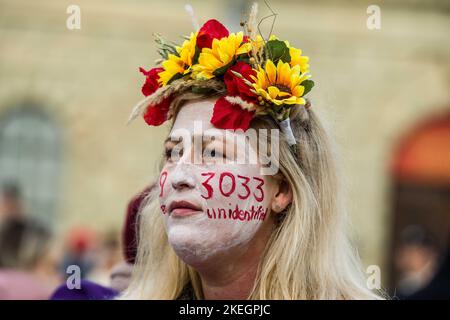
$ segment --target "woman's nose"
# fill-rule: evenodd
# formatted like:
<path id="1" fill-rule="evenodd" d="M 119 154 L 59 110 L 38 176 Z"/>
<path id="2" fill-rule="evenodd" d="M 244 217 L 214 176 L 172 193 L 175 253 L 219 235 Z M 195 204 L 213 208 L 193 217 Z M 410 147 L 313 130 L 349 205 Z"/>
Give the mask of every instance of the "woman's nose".
<path id="1" fill-rule="evenodd" d="M 193 187 L 194 186 L 186 181 L 174 181 L 173 183 L 172 181 L 172 186 L 175 190 L 179 190 L 180 191 L 184 189 L 192 189 Z"/>
<path id="2" fill-rule="evenodd" d="M 180 167 L 172 176 L 171 183 L 173 189 L 180 191 L 189 189 L 193 189 L 195 186 L 195 182 L 193 176 L 192 178 L 192 173 L 189 174 L 185 168 L 181 169 Z"/>

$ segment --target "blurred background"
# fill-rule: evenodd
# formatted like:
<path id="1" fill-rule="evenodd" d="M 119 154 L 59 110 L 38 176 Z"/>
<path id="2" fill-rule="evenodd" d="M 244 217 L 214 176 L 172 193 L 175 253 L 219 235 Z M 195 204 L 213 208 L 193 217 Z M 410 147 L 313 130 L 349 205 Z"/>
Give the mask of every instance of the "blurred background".
<path id="1" fill-rule="evenodd" d="M 7 298 L 11 275 L 32 277 L 37 287 L 45 283 L 46 288 L 33 297 L 42 299 L 67 278 L 66 267 L 75 262 L 81 266 L 82 277 L 110 287 L 112 267 L 123 261 L 124 225 L 130 200 L 153 182 L 167 127 L 148 128 L 142 120 L 125 126 L 131 107 L 143 97 L 140 90 L 145 78 L 138 72 L 138 67 L 151 68 L 158 57 L 152 33 L 160 33 L 177 43 L 194 28 L 185 9 L 187 1 L 101 0 L 52 1 L 0 0 L 0 298 Z M 380 267 L 382 284 L 392 295 L 409 296 L 429 283 L 442 263 L 450 236 L 450 3 L 446 0 L 351 1 L 323 0 L 271 0 L 270 5 L 279 14 L 273 32 L 310 56 L 311 72 L 316 83 L 312 98 L 315 110 L 323 116 L 338 145 L 352 226 L 351 232 L 366 267 L 376 265 Z M 210 18 L 217 18 L 233 31 L 238 31 L 251 2 L 243 0 L 189 1 L 201 25 Z M 80 6 L 81 28 L 70 30 L 66 24 L 70 4 Z M 380 29 L 368 28 L 367 21 L 372 14 L 367 8 L 376 4 L 380 10 Z M 262 0 L 258 1 L 261 17 L 271 13 Z"/>

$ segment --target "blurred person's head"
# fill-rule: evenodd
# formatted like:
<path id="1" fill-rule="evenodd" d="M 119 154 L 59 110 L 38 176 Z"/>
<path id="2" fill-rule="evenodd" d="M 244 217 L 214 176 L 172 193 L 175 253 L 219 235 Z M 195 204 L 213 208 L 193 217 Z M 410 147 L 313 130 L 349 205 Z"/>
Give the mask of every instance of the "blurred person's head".
<path id="1" fill-rule="evenodd" d="M 123 292 L 129 286 L 131 279 L 133 267 L 133 264 L 126 261 L 122 261 L 113 266 L 111 270 L 110 279 L 110 287 L 119 292 Z"/>
<path id="2" fill-rule="evenodd" d="M 57 269 L 59 261 L 59 254 L 56 253 L 56 248 L 49 230 L 39 225 L 31 223 L 9 223 L 3 225 L 0 229 L 0 268 L 17 269 L 29 272 L 36 272 L 44 274 L 53 274 Z"/>
<path id="3" fill-rule="evenodd" d="M 48 299 L 51 293 L 62 280 L 62 276 L 59 272 L 58 268 L 61 260 L 61 253 L 56 245 L 57 242 L 53 241 L 51 235 L 46 229 L 37 227 L 29 227 L 24 231 L 21 245 L 17 248 L 17 252 L 10 252 L 16 255 L 8 255 L 4 256 L 5 250 L 0 252 L 1 259 L 6 258 L 7 265 L 3 265 L 0 271 L 0 299 Z"/>
<path id="4" fill-rule="evenodd" d="M 34 227 L 27 230 L 24 236 L 22 250 L 21 254 L 22 264 L 24 269 L 32 270 L 38 266 L 41 261 L 47 257 L 51 250 L 51 233 L 47 229 L 40 227 Z"/>
<path id="5" fill-rule="evenodd" d="M 397 252 L 396 264 L 401 272 L 414 272 L 419 271 L 430 263 L 434 263 L 437 256 L 437 251 L 436 244 L 431 235 L 422 227 L 416 225 L 412 225 L 405 228 L 402 233 L 401 238 L 400 245 Z"/>
<path id="6" fill-rule="evenodd" d="M 398 295 L 409 295 L 421 288 L 429 282 L 435 273 L 438 263 L 438 249 L 435 241 L 432 236 L 422 226 L 414 225 L 410 225 L 403 230 L 401 236 L 400 243 L 396 251 L 395 262 L 396 267 L 399 273 L 399 281 L 397 284 Z"/>
<path id="7" fill-rule="evenodd" d="M 110 276 L 110 286 L 119 292 L 124 291 L 130 284 L 132 272 L 135 261 L 138 244 L 138 229 L 139 225 L 138 218 L 138 213 L 141 207 L 145 202 L 145 196 L 157 185 L 153 183 L 131 199 L 127 206 L 124 224 L 122 230 L 122 250 L 124 261 L 121 261 L 112 268 Z"/>
<path id="8" fill-rule="evenodd" d="M 119 238 L 119 234 L 116 230 L 112 230 L 112 229 L 100 235 L 99 241 L 97 245 L 92 253 L 93 263 L 92 268 L 89 272 L 88 278 L 93 281 L 99 284 L 106 286 L 111 286 L 111 272 L 113 268 L 117 263 L 122 262 L 122 252 L 120 249 Z"/>
<path id="9" fill-rule="evenodd" d="M 15 184 L 3 184 L 1 191 L 0 206 L 1 215 L 0 232 L 0 267 L 5 268 L 28 268 L 30 255 L 26 254 L 26 249 L 29 243 L 29 239 L 34 239 L 36 235 L 45 235 L 46 231 L 33 220 L 23 216 L 22 204 L 20 190 Z M 46 242 L 40 242 L 41 245 Z"/>
<path id="10" fill-rule="evenodd" d="M 97 236 L 95 232 L 89 228 L 84 226 L 77 226 L 72 228 L 67 232 L 66 245 L 67 249 L 70 254 L 76 256 L 82 256 L 86 254 L 95 247 L 97 240 Z"/>
<path id="11" fill-rule="evenodd" d="M 101 245 L 102 253 L 104 261 L 103 262 L 105 267 L 109 269 L 115 264 L 122 260 L 122 252 L 120 246 L 120 241 L 119 237 L 120 233 L 116 230 L 108 230 L 104 235 Z"/>
<path id="12" fill-rule="evenodd" d="M 0 192 L 0 219 L 6 219 L 10 218 L 17 217 L 23 214 L 23 209 L 22 196 L 20 187 L 16 184 L 11 182 L 6 183 L 2 184 Z"/>
<path id="13" fill-rule="evenodd" d="M 62 279 L 59 268 L 62 261 L 62 249 L 55 240 L 51 232 L 47 229 L 40 227 L 32 229 L 26 236 L 23 248 L 22 256 L 24 267 L 27 270 L 38 276 L 50 284 L 55 285 L 56 286 Z"/>
<path id="14" fill-rule="evenodd" d="M 134 264 L 137 252 L 138 242 L 138 229 L 139 225 L 138 218 L 138 214 L 141 207 L 145 203 L 145 199 L 148 194 L 157 184 L 153 183 L 141 192 L 131 199 L 127 206 L 126 212 L 125 219 L 122 230 L 122 247 L 124 259 L 130 264 Z"/>

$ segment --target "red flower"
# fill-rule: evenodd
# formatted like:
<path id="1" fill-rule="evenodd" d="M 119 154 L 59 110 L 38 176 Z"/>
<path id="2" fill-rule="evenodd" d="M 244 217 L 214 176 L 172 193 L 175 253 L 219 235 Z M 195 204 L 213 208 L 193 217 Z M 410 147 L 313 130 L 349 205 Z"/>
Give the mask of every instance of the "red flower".
<path id="1" fill-rule="evenodd" d="M 168 113 L 171 102 L 171 97 L 165 99 L 160 103 L 156 105 L 149 105 L 146 110 L 144 114 L 144 119 L 148 125 L 156 126 L 160 125 L 166 121 L 168 117 Z M 146 81 L 142 87 L 142 92 L 145 96 L 149 96 L 153 93 L 160 87 L 158 82 L 159 76 L 158 74 L 164 70 L 163 68 L 154 68 L 146 72 L 142 67 L 140 70 L 146 77 Z"/>
<path id="2" fill-rule="evenodd" d="M 210 121 L 216 128 L 225 129 L 238 129 L 247 130 L 254 115 L 254 112 L 243 109 L 239 104 L 233 104 L 227 100 L 225 96 L 221 96 L 216 102 L 214 106 L 213 113 L 212 117 Z"/>
<path id="3" fill-rule="evenodd" d="M 154 126 L 158 126 L 164 123 L 168 118 L 168 113 L 171 101 L 171 100 L 172 99 L 168 98 L 163 100 L 160 104 L 154 105 L 149 105 L 146 110 L 144 114 L 144 119 L 148 125 Z"/>
<path id="4" fill-rule="evenodd" d="M 210 19 L 201 27 L 198 33 L 197 37 L 197 41 L 196 43 L 199 49 L 205 48 L 211 48 L 212 46 L 213 39 L 221 39 L 229 35 L 229 31 L 218 21 L 214 19 Z"/>
<path id="5" fill-rule="evenodd" d="M 256 76 L 256 73 L 249 64 L 239 61 L 234 65 L 227 70 L 224 76 L 224 81 L 227 88 L 228 95 L 233 96 L 240 96 L 244 100 L 251 103 L 258 103 L 256 95 L 249 90 L 253 89 L 246 85 L 243 80 L 232 73 L 231 70 L 241 74 L 245 79 L 253 83 L 254 81 L 250 76 Z"/>
<path id="6" fill-rule="evenodd" d="M 164 71 L 164 69 L 160 67 L 158 68 L 154 68 L 146 72 L 143 68 L 139 68 L 140 72 L 142 73 L 146 76 L 146 80 L 141 90 L 144 95 L 147 96 L 155 92 L 159 87 L 158 78 L 159 80 L 159 73 L 163 71 Z"/>

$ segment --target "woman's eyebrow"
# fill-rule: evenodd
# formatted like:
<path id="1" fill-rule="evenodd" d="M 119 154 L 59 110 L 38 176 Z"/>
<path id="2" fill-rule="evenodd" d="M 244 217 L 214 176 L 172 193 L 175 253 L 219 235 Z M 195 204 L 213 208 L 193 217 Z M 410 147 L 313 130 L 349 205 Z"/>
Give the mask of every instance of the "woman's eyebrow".
<path id="1" fill-rule="evenodd" d="M 225 145 L 225 141 L 223 139 L 212 136 L 206 136 L 203 140 L 202 144 L 203 148 L 207 146 L 212 143 L 216 142 L 220 145 L 221 143 L 223 148 Z"/>
<path id="2" fill-rule="evenodd" d="M 181 137 L 177 137 L 169 135 L 166 139 L 165 139 L 163 144 L 172 143 L 172 144 L 176 144 L 180 142 L 182 142 L 182 138 Z"/>
<path id="3" fill-rule="evenodd" d="M 230 142 L 227 142 L 227 139 L 224 139 L 212 136 L 203 136 L 199 135 L 198 138 L 202 140 L 202 148 L 204 148 L 210 144 L 216 142 L 220 145 L 225 149 L 233 140 L 232 138 Z M 166 148 L 168 144 L 176 145 L 175 144 L 182 142 L 182 139 L 177 139 L 171 136 L 169 136 L 164 140 L 163 144 Z"/>

